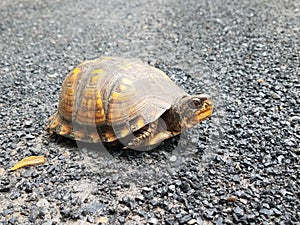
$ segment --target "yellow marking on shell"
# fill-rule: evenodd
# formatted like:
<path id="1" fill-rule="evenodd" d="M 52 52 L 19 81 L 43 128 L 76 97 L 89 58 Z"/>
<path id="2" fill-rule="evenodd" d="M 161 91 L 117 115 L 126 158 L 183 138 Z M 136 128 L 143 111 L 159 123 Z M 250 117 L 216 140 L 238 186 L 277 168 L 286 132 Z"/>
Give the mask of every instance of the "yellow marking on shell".
<path id="1" fill-rule="evenodd" d="M 92 132 L 94 133 L 90 133 L 90 135 L 89 135 L 92 141 L 92 142 L 96 143 L 94 142 L 99 142 L 100 140 L 100 138 L 97 132 Z"/>
<path id="2" fill-rule="evenodd" d="M 121 83 L 123 83 L 127 85 L 131 85 L 132 83 L 132 81 L 128 79 L 124 78 L 122 80 L 121 78 Z"/>
<path id="3" fill-rule="evenodd" d="M 93 91 L 93 89 L 86 90 L 84 94 L 84 98 L 82 100 L 81 105 L 77 113 L 77 118 L 79 122 L 86 124 L 99 124 L 105 121 L 105 113 L 103 107 L 103 105 L 101 99 L 101 94 L 102 93 Z"/>
<path id="4" fill-rule="evenodd" d="M 93 76 L 91 78 L 89 82 L 89 84 L 93 86 L 94 85 L 98 83 L 98 80 L 99 82 L 102 78 L 103 80 L 103 78 L 106 73 L 103 69 L 97 69 L 92 72 Z"/>
<path id="5" fill-rule="evenodd" d="M 76 67 L 73 71 L 73 76 L 75 76 L 76 77 L 81 71 L 79 67 Z"/>
<path id="6" fill-rule="evenodd" d="M 59 134 L 63 136 L 70 133 L 71 131 L 71 126 L 68 124 L 64 123 L 64 125 L 63 123 L 60 129 Z"/>
<path id="7" fill-rule="evenodd" d="M 96 117 L 95 116 L 96 102 L 94 100 L 90 99 L 88 99 L 87 105 L 88 113 L 88 117 L 92 119 Z"/>
<path id="8" fill-rule="evenodd" d="M 119 90 L 123 92 L 129 89 L 131 87 L 128 85 L 120 84 L 118 88 Z"/>
<path id="9" fill-rule="evenodd" d="M 102 108 L 103 105 L 101 99 L 101 94 L 99 93 L 97 93 L 97 98 L 96 102 L 97 106 L 98 109 Z"/>
<path id="10" fill-rule="evenodd" d="M 95 122 L 97 124 L 99 124 L 105 121 L 105 114 L 103 108 L 102 110 L 98 110 L 96 113 Z"/>
<path id="11" fill-rule="evenodd" d="M 156 117 L 157 115 L 157 113 L 153 108 L 150 112 L 151 117 Z"/>
<path id="12" fill-rule="evenodd" d="M 112 99 L 116 99 L 125 101 L 125 100 L 130 98 L 131 96 L 127 94 L 125 95 L 124 96 L 123 92 L 129 90 L 131 86 L 132 82 L 131 80 L 124 78 L 121 81 L 121 83 L 112 94 L 111 97 Z"/>
<path id="13" fill-rule="evenodd" d="M 80 140 L 84 138 L 83 137 L 85 136 L 85 131 L 83 130 L 78 131 L 80 130 L 77 130 L 76 132 L 75 130 L 73 134 L 76 140 Z"/>
<path id="14" fill-rule="evenodd" d="M 121 93 L 115 91 L 115 92 L 112 93 L 111 97 L 114 99 L 118 99 L 120 97 Z"/>
<path id="15" fill-rule="evenodd" d="M 127 70 L 133 68 L 133 64 L 131 63 L 126 63 L 128 64 L 117 66 L 120 68 L 118 69 Z"/>
<path id="16" fill-rule="evenodd" d="M 64 97 L 63 95 L 64 100 L 71 101 L 75 100 L 74 99 L 74 91 L 69 89 L 70 90 L 66 90 Z"/>
<path id="17" fill-rule="evenodd" d="M 102 69 L 95 69 L 97 70 L 93 70 L 92 74 L 105 74 L 105 71 Z"/>
<path id="18" fill-rule="evenodd" d="M 121 136 L 123 137 L 127 136 L 130 132 L 130 130 L 126 128 L 123 128 L 121 132 Z"/>
<path id="19" fill-rule="evenodd" d="M 95 93 L 96 91 L 94 88 L 90 87 L 89 87 L 85 89 L 84 93 L 84 97 L 88 99 L 95 99 L 96 97 Z"/>
<path id="20" fill-rule="evenodd" d="M 136 122 L 136 125 L 140 128 L 142 128 L 145 124 L 144 119 L 141 117 L 140 116 Z"/>

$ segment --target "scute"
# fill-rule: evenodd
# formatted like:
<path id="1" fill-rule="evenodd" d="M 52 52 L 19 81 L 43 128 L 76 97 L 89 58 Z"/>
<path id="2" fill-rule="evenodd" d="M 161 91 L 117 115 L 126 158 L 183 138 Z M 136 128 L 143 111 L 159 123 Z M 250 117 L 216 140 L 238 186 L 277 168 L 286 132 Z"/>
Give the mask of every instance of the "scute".
<path id="1" fill-rule="evenodd" d="M 57 117 L 62 117 L 64 121 L 68 121 L 72 126 L 69 136 L 77 140 L 93 142 L 103 141 L 104 142 L 111 142 L 124 137 L 140 129 L 146 125 L 158 119 L 165 111 L 171 107 L 176 98 L 180 97 L 187 94 L 170 80 L 168 76 L 161 71 L 142 62 L 136 59 L 128 59 L 116 57 L 102 57 L 97 59 L 84 62 L 67 75 L 63 83 L 58 112 L 51 120 L 60 121 Z M 56 132 L 58 125 L 52 125 L 49 129 Z M 68 125 L 63 126 L 69 129 Z M 97 133 L 100 138 L 97 138 Z"/>

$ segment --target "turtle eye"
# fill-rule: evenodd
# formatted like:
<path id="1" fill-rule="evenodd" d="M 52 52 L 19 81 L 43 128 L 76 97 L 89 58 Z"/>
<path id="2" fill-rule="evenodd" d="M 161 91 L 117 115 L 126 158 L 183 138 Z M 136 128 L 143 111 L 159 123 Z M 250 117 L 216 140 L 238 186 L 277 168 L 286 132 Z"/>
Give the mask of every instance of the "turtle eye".
<path id="1" fill-rule="evenodd" d="M 202 100 L 198 98 L 193 98 L 189 103 L 190 108 L 197 109 L 201 108 L 203 104 Z"/>

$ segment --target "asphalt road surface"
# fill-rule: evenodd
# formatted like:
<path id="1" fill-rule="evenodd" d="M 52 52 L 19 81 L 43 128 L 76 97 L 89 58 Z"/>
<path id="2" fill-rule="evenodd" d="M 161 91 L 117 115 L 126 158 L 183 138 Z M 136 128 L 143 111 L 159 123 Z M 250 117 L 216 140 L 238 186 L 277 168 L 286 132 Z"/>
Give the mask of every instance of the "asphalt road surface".
<path id="1" fill-rule="evenodd" d="M 99 0 L 74 1 L 0 0 L 0 224 L 169 224 L 215 224 L 286 225 L 299 224 L 300 218 L 299 154 L 300 150 L 300 2 L 295 0 L 255 0 L 211 1 L 197 0 L 185 1 L 165 0 L 141 1 Z M 212 117 L 179 137 L 166 141 L 155 150 L 144 152 L 115 149 L 104 150 L 100 145 L 88 145 L 64 139 L 50 138 L 44 127 L 50 115 L 56 111 L 62 81 L 66 74 L 83 60 L 96 58 L 102 55 L 107 55 L 139 58 L 164 71 L 180 86 L 190 94 L 204 92 L 211 95 L 215 103 L 215 110 Z M 17 161 L 32 155 L 44 155 L 48 161 L 42 165 L 23 168 L 13 172 L 8 171 Z"/>

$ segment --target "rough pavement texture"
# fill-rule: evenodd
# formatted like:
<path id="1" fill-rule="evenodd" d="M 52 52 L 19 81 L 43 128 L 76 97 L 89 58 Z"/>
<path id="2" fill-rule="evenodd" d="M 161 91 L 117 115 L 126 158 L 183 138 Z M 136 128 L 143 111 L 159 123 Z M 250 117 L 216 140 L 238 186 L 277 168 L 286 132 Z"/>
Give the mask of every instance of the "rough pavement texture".
<path id="1" fill-rule="evenodd" d="M 0 216 L 0 224 L 124 224 L 275 224 L 282 225 L 299 224 L 300 218 L 299 184 L 300 120 L 300 57 L 300 2 L 292 0 L 210 1 L 197 0 L 191 1 L 119 1 L 75 1 L 1 0 L 0 5 Z M 111 156 L 100 154 L 95 147 L 64 140 L 58 143 L 48 137 L 44 130 L 47 119 L 56 110 L 59 92 L 64 76 L 82 60 L 95 58 L 100 55 L 118 55 L 139 58 L 162 69 L 176 82 L 190 93 L 208 91 L 214 98 L 216 109 L 213 117 L 178 138 L 166 142 L 156 150 L 148 152 L 113 151 Z M 24 156 L 43 155 L 47 157 L 47 164 L 21 169 L 13 173 L 7 170 Z"/>

